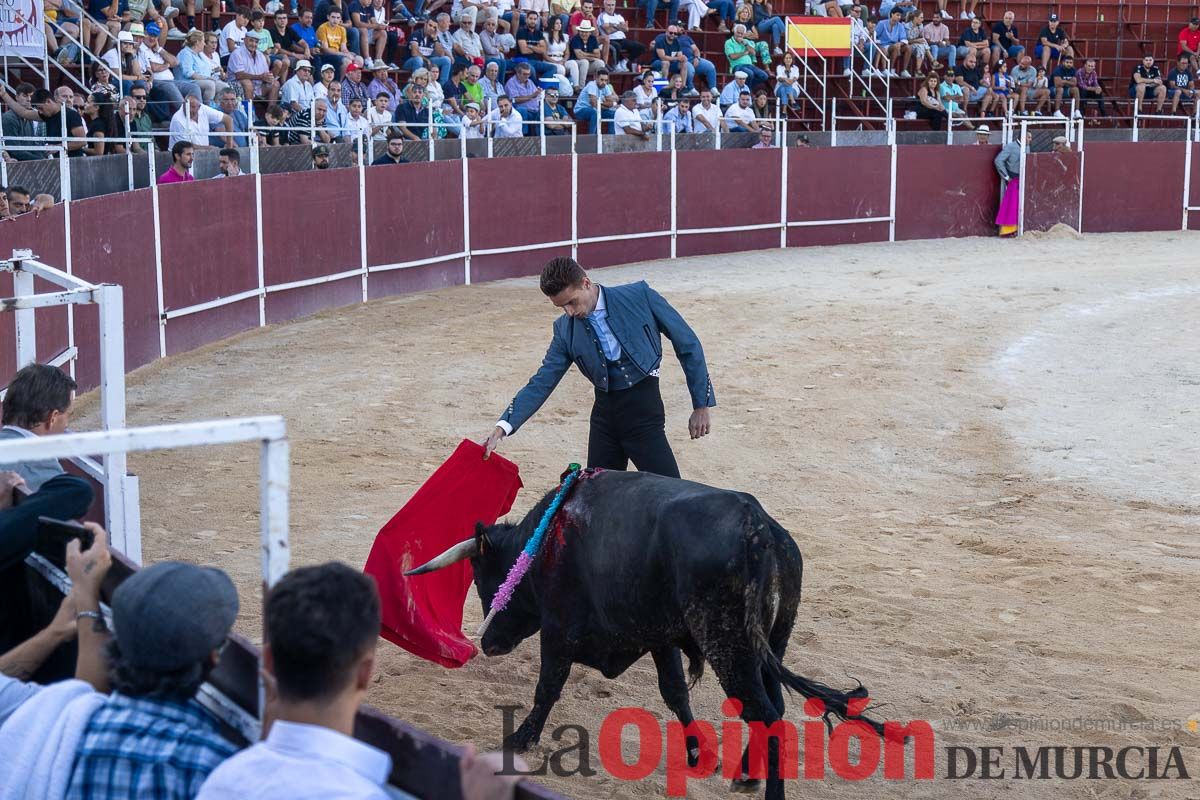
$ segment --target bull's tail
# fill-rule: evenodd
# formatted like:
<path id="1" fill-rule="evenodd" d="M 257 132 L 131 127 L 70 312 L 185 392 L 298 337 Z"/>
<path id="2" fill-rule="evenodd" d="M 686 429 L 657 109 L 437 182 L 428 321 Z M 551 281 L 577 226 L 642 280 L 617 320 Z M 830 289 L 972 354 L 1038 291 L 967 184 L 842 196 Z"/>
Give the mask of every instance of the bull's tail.
<path id="1" fill-rule="evenodd" d="M 791 672 L 782 662 L 771 645 L 767 631 L 780 622 L 783 559 L 790 556 L 778 551 L 778 536 L 790 537 L 786 530 L 771 521 L 767 523 L 760 519 L 752 521 L 747 543 L 745 625 L 752 645 L 764 667 L 786 687 L 808 699 L 819 699 L 824 705 L 823 715 L 827 724 L 831 726 L 830 713 L 843 720 L 853 720 L 865 723 L 882 736 L 885 730 L 881 723 L 863 715 L 869 691 L 860 683 L 852 690 L 843 692 Z M 783 639 L 790 635 L 791 625 L 790 621 L 784 623 Z M 796 581 L 801 577 L 798 569 Z"/>

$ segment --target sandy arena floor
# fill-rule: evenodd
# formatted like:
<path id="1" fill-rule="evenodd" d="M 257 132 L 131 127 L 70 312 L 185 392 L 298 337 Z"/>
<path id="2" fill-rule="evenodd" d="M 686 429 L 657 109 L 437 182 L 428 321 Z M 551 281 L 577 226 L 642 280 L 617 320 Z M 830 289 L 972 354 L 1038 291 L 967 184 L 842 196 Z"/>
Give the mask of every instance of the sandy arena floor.
<path id="1" fill-rule="evenodd" d="M 686 438 L 688 402 L 677 361 L 663 361 L 669 431 L 685 477 L 754 493 L 799 542 L 806 561 L 804 599 L 787 662 L 798 673 L 842 686 L 860 678 L 893 720 L 928 719 L 938 733 L 940 776 L 944 745 L 1181 745 L 1192 776 L 1200 774 L 1200 736 L 1185 725 L 1200 718 L 1196 654 L 1200 557 L 1200 285 L 1196 234 L 1050 236 L 1011 242 L 981 239 L 761 252 L 644 264 L 597 272 L 605 284 L 648 278 L 693 324 L 704 342 L 718 399 L 712 436 L 694 443 Z M 130 425 L 274 413 L 286 415 L 293 446 L 293 563 L 364 562 L 376 532 L 464 436 L 479 439 L 541 360 L 554 314 L 531 278 L 374 302 L 255 332 L 144 369 L 129 380 Z M 221 566 L 234 576 L 243 594 L 242 631 L 256 636 L 259 610 L 258 453 L 249 446 L 159 453 L 130 459 L 141 479 L 146 560 L 181 558 Z M 507 657 L 446 671 L 383 643 L 372 703 L 448 739 L 492 749 L 501 740 L 499 704 L 531 704 L 537 670 L 535 638 Z M 1087 798 L 1200 797 L 1196 781 L 1015 781 L 849 782 L 834 778 L 791 788 L 791 797 L 984 797 Z M 542 411 L 501 450 L 520 464 L 526 487 L 513 511 L 524 513 L 572 460 L 584 458 L 591 389 L 573 372 Z M 548 724 L 583 723 L 595 738 L 604 715 L 623 705 L 641 705 L 667 717 L 648 657 L 615 682 L 578 666 Z M 606 777 L 545 780 L 558 791 L 583 798 L 645 798 L 665 791 L 662 771 L 644 783 L 628 784 Z M 692 697 L 697 717 L 719 721 L 720 690 L 710 672 Z M 1029 730 L 1063 718 L 1107 719 L 1107 732 Z M 691 797 L 725 798 L 726 780 L 693 783 Z M 473 591 L 466 611 L 468 631 L 482 618 Z M 805 718 L 793 699 L 789 718 Z"/>

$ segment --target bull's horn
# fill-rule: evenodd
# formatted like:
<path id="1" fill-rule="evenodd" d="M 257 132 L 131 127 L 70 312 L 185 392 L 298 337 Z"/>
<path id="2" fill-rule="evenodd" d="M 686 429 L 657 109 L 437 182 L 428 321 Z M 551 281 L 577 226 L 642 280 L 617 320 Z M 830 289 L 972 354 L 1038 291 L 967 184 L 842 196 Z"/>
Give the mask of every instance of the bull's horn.
<path id="1" fill-rule="evenodd" d="M 405 572 L 405 576 L 419 575 L 449 566 L 477 555 L 478 551 L 478 541 L 474 538 L 470 538 L 455 545 L 420 567 Z"/>

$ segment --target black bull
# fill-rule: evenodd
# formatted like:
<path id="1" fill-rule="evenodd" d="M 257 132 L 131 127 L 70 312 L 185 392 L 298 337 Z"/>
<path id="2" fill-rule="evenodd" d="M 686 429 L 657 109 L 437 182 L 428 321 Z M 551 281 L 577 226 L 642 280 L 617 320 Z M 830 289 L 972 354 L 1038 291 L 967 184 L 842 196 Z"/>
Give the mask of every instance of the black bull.
<path id="1" fill-rule="evenodd" d="M 705 660 L 711 665 L 726 695 L 743 702 L 742 720 L 772 724 L 784 714 L 783 686 L 824 702 L 826 709 L 843 718 L 863 719 L 846 706 L 853 699 L 867 696 L 862 684 L 847 694 L 792 673 L 782 663 L 800 602 L 803 557 L 793 539 L 751 495 L 646 473 L 608 471 L 581 481 L 557 514 L 535 564 L 482 637 L 481 647 L 488 657 L 509 653 L 523 640 L 541 630 L 541 665 L 534 706 L 522 724 L 503 745 L 521 751 L 536 743 L 575 662 L 592 667 L 615 679 L 649 651 L 655 661 L 662 698 L 685 726 L 693 721 L 680 651 L 687 655 L 692 686 L 701 676 Z M 555 495 L 552 491 L 517 525 L 478 526 L 475 536 L 410 574 L 432 570 L 469 557 L 484 612 Z M 783 797 L 783 786 L 777 775 L 778 741 L 769 741 L 768 797 Z M 687 745 L 694 762 L 698 743 L 690 736 Z M 748 769 L 749 747 L 742 768 Z M 865 720 L 881 733 L 880 724 Z"/>

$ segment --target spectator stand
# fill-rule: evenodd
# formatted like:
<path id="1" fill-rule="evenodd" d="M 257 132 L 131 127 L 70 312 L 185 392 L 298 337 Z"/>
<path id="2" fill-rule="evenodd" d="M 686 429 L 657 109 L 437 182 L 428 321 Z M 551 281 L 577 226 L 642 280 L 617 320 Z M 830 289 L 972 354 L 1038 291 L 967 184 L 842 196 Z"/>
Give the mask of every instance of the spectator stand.
<path id="1" fill-rule="evenodd" d="M 100 418 L 104 431 L 115 431 L 125 427 L 125 399 L 124 304 L 122 286 L 110 284 L 92 284 L 70 274 L 70 237 L 68 232 L 68 271 L 63 271 L 39 262 L 29 250 L 14 250 L 11 260 L 0 261 L 0 271 L 11 272 L 15 296 L 0 300 L 0 310 L 15 313 L 16 368 L 39 361 L 57 366 L 66 365 L 74 377 L 78 350 L 76 346 L 74 305 L 95 305 L 99 311 L 99 376 Z M 141 561 L 139 486 L 137 477 L 127 474 L 127 461 L 123 452 L 114 451 L 98 463 L 87 453 L 74 454 L 72 463 L 86 476 L 102 486 L 104 520 L 114 546 L 137 564 Z M 66 305 L 67 347 L 56 355 L 39 359 L 36 311 Z M 39 279 L 62 290 L 38 293 L 36 283 Z M 65 224 L 69 233 L 70 215 L 68 207 Z"/>

